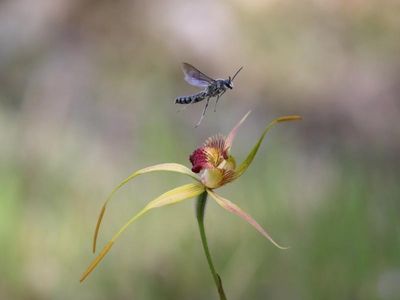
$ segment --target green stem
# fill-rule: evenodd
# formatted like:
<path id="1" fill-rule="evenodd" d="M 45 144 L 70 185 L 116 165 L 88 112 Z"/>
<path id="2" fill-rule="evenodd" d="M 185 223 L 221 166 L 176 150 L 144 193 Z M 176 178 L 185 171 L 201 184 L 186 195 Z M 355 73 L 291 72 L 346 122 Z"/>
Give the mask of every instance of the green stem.
<path id="1" fill-rule="evenodd" d="M 221 279 L 217 273 L 214 267 L 209 250 L 206 236 L 204 226 L 204 218 L 205 208 L 207 200 L 207 191 L 198 196 L 196 207 L 196 214 L 200 233 L 203 247 L 207 260 L 208 264 L 219 293 L 220 300 L 225 300 L 227 299 L 224 292 Z"/>

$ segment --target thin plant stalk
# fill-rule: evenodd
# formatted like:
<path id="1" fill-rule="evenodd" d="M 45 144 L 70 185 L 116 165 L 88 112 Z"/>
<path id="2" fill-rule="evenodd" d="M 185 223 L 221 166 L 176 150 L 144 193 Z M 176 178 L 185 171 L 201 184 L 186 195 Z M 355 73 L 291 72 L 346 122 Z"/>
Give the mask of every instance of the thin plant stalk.
<path id="1" fill-rule="evenodd" d="M 211 272 L 219 294 L 220 300 L 225 300 L 227 299 L 222 285 L 222 281 L 220 277 L 216 271 L 212 261 L 211 255 L 209 249 L 204 227 L 204 220 L 205 210 L 207 199 L 207 191 L 198 196 L 196 204 L 196 215 L 198 223 L 201 239 L 203 247 L 209 267 Z"/>

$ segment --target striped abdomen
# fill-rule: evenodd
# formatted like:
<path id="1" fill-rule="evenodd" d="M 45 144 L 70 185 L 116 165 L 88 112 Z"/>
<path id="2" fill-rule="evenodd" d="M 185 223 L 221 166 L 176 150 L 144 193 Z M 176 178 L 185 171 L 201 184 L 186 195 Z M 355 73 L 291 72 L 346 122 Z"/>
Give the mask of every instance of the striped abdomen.
<path id="1" fill-rule="evenodd" d="M 205 99 L 207 95 L 207 93 L 205 92 L 200 92 L 200 93 L 192 95 L 187 96 L 183 96 L 176 98 L 175 103 L 179 104 L 183 104 L 196 103 L 201 101 Z"/>

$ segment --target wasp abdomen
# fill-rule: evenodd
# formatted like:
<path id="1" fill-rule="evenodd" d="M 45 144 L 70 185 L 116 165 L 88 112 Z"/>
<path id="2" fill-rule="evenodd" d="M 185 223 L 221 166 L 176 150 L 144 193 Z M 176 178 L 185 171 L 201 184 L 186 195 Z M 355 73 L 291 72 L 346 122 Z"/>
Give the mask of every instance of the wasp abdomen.
<path id="1" fill-rule="evenodd" d="M 183 96 L 176 98 L 175 103 L 179 104 L 183 104 L 196 103 L 201 101 L 205 99 L 207 95 L 207 93 L 206 92 L 202 92 L 197 94 L 187 96 Z"/>

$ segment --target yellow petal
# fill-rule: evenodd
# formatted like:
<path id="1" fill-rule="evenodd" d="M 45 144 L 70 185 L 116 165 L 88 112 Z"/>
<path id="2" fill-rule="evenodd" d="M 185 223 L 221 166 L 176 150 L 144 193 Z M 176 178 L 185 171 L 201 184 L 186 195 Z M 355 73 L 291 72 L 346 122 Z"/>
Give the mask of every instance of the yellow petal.
<path id="1" fill-rule="evenodd" d="M 163 206 L 172 204 L 188 199 L 192 198 L 199 195 L 205 191 L 205 187 L 200 183 L 192 183 L 178 187 L 166 192 L 150 202 L 138 213 L 131 218 L 113 237 L 106 245 L 100 253 L 92 262 L 83 274 L 80 280 L 81 282 L 85 280 L 88 276 L 97 266 L 104 257 L 109 251 L 116 240 L 127 228 L 130 225 L 140 217 L 151 209 L 156 208 Z"/>
<path id="2" fill-rule="evenodd" d="M 83 274 L 80 279 L 80 282 L 83 282 L 88 276 L 96 267 L 104 257 L 109 251 L 113 245 L 113 242 L 111 241 L 109 242 L 108 242 L 100 253 L 92 262 Z"/>
<path id="3" fill-rule="evenodd" d="M 105 212 L 106 207 L 108 203 L 116 192 L 123 186 L 131 180 L 140 175 L 147 173 L 158 171 L 164 171 L 175 172 L 187 175 L 198 181 L 200 181 L 199 179 L 190 169 L 183 165 L 175 163 L 163 163 L 165 164 L 160 164 L 144 168 L 137 171 L 133 173 L 120 183 L 111 193 L 105 201 L 101 209 L 97 222 L 94 234 L 93 243 L 93 252 L 95 252 L 96 248 L 97 239 L 99 231 L 100 226 Z"/>
<path id="4" fill-rule="evenodd" d="M 283 247 L 281 246 L 273 240 L 271 236 L 267 233 L 267 231 L 260 226 L 252 217 L 245 212 L 239 207 L 233 203 L 208 189 L 207 188 L 207 193 L 222 207 L 228 211 L 240 217 L 250 224 L 251 225 L 260 233 L 265 237 L 277 247 L 281 249 L 288 249 L 287 247 Z"/>
<path id="5" fill-rule="evenodd" d="M 253 160 L 263 140 L 270 129 L 278 123 L 282 122 L 291 121 L 302 120 L 301 116 L 295 115 L 289 115 L 291 116 L 286 116 L 278 118 L 272 121 L 266 128 L 258 141 L 250 152 L 247 157 L 240 165 L 237 169 L 236 172 L 235 178 L 237 178 L 243 174 L 247 169 Z"/>
<path id="6" fill-rule="evenodd" d="M 134 216 L 117 232 L 112 239 L 114 242 L 122 232 L 131 224 L 144 214 L 151 209 L 156 208 L 167 205 L 182 201 L 196 196 L 200 194 L 205 191 L 204 185 L 200 183 L 191 183 L 178 187 L 166 192 L 155 199 L 151 201 L 138 213 Z"/>
<path id="7" fill-rule="evenodd" d="M 288 115 L 290 116 L 286 116 L 280 117 L 273 121 L 274 122 L 278 122 L 276 123 L 280 122 L 293 121 L 302 120 L 302 117 L 298 115 Z"/>

